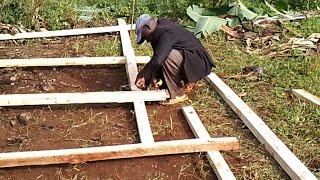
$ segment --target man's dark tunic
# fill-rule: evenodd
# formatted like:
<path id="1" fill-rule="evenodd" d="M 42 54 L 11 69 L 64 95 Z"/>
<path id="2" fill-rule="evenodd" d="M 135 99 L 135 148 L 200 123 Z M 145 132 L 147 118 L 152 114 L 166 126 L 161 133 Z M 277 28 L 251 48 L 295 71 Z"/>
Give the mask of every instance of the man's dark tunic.
<path id="1" fill-rule="evenodd" d="M 150 82 L 151 79 L 155 77 L 156 73 L 160 70 L 164 62 L 167 58 L 172 50 L 173 49 L 178 50 L 181 54 L 183 58 L 183 67 L 182 72 L 183 76 L 182 79 L 186 82 L 195 82 L 203 78 L 210 73 L 212 68 L 214 65 L 210 57 L 201 43 L 191 32 L 181 27 L 175 23 L 169 20 L 165 19 L 158 20 L 158 24 L 153 37 L 154 37 L 151 43 L 154 53 L 149 63 L 145 66 L 140 75 L 145 77 L 146 81 Z"/>

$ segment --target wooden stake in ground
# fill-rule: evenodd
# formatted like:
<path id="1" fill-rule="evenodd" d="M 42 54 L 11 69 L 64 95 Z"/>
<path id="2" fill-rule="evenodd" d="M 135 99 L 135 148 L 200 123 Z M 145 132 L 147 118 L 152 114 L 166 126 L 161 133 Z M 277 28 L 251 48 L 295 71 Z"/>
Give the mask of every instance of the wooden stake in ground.
<path id="1" fill-rule="evenodd" d="M 207 159 L 208 159 L 214 171 L 219 180 L 234 180 L 236 179 L 233 174 L 228 165 L 219 151 L 212 151 L 210 152 L 206 152 Z M 183 112 L 187 120 L 189 125 L 195 136 L 201 139 L 210 139 L 211 137 L 202 123 L 196 112 L 192 106 L 187 106 L 189 107 L 183 107 Z"/>
<path id="2" fill-rule="evenodd" d="M 59 164 L 65 163 L 76 164 L 91 161 L 107 160 L 112 159 L 128 158 L 174 154 L 178 154 L 200 152 L 219 150 L 235 150 L 239 148 L 239 144 L 236 138 L 213 138 L 204 140 L 200 139 L 194 139 L 170 141 L 157 142 L 152 144 L 135 144 L 125 145 L 109 146 L 85 148 L 52 150 L 22 152 L 0 153 L 0 167 L 10 167 L 34 165 Z"/>
<path id="3" fill-rule="evenodd" d="M 305 101 L 315 104 L 319 106 L 320 106 L 320 98 L 316 96 L 315 96 L 308 92 L 302 89 L 293 89 L 292 91 L 293 95 L 294 95 L 304 100 Z"/>
<path id="4" fill-rule="evenodd" d="M 309 170 L 286 146 L 272 131 L 254 111 L 234 92 L 214 73 L 212 73 L 206 77 L 207 81 L 211 83 L 215 89 L 225 101 L 241 119 L 250 130 L 261 143 L 264 144 L 267 150 L 275 159 L 291 178 L 295 180 L 318 180 Z"/>

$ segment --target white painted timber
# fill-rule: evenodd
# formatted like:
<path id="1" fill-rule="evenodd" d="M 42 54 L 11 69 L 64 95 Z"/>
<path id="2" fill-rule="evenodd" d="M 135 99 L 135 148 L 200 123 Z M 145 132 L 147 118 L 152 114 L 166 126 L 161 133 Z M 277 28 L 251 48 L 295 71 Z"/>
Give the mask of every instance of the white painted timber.
<path id="1" fill-rule="evenodd" d="M 25 39 L 42 38 L 57 37 L 74 36 L 78 35 L 97 34 L 111 32 L 117 32 L 122 30 L 126 30 L 127 31 L 135 28 L 135 26 L 127 25 L 124 25 L 120 26 L 111 26 L 105 27 L 85 28 L 79 29 L 59 30 L 55 31 L 35 32 L 30 32 L 18 33 L 14 35 L 8 34 L 0 34 L 0 41 L 3 40 L 10 40 Z"/>
<path id="2" fill-rule="evenodd" d="M 74 57 L 70 58 L 46 58 L 24 59 L 0 59 L 0 67 L 28 67 L 47 66 L 73 66 L 92 65 L 96 65 L 117 64 L 126 64 L 126 58 L 124 57 Z M 146 56 L 138 56 L 135 58 L 136 62 L 142 64 L 147 63 L 150 59 L 150 57 Z"/>
<path id="3" fill-rule="evenodd" d="M 127 61 L 126 67 L 128 76 L 129 84 L 131 88 L 131 90 L 140 90 L 136 87 L 135 83 L 135 80 L 137 76 L 138 72 L 137 65 L 135 60 L 135 56 L 134 51 L 132 47 L 131 40 L 129 34 L 130 33 L 126 30 L 121 30 L 120 32 L 122 48 L 123 50 L 123 55 L 126 57 Z M 118 24 L 121 26 L 125 26 L 126 24 L 125 20 L 123 19 L 118 19 Z"/>
<path id="4" fill-rule="evenodd" d="M 30 94 L 12 94 L 0 95 L 0 106 L 15 106 L 36 105 L 62 104 L 67 104 L 104 103 L 122 103 L 140 101 L 158 101 L 165 100 L 168 94 L 164 91 L 115 91 L 113 92 L 94 92 L 72 93 L 52 93 Z"/>
<path id="5" fill-rule="evenodd" d="M 215 173 L 219 180 L 234 180 L 236 179 L 228 165 L 219 151 L 213 151 L 209 152 L 206 152 L 206 156 L 210 163 Z M 204 126 L 196 112 L 192 106 L 188 106 L 182 108 L 184 114 L 193 133 L 197 138 L 204 139 L 211 139 L 210 135 Z"/>
<path id="6" fill-rule="evenodd" d="M 128 158 L 174 154 L 201 152 L 217 150 L 235 150 L 239 148 L 239 144 L 236 138 L 230 137 L 223 138 L 215 138 L 203 140 L 201 139 L 193 139 L 169 141 L 158 142 L 150 144 L 145 144 L 141 143 L 137 144 L 131 144 L 111 146 L 94 147 L 86 148 L 70 149 L 50 150 L 38 151 L 16 152 L 0 153 L 0 167 L 10 167 L 34 165 L 59 164 L 65 163 L 76 164 L 91 161 L 107 160 L 112 159 Z"/>
<path id="7" fill-rule="evenodd" d="M 146 109 L 145 102 L 143 101 L 135 101 L 134 104 L 134 109 L 137 121 L 137 125 L 139 134 L 140 141 L 143 143 L 145 143 L 149 144 L 154 143 L 154 138 L 153 136 L 151 127 L 148 119 L 148 115 Z"/>
<path id="8" fill-rule="evenodd" d="M 139 91 L 140 89 L 136 87 L 135 82 L 138 72 L 137 65 L 135 59 L 136 59 L 133 48 L 131 42 L 130 36 L 128 31 L 120 31 L 121 41 L 124 56 L 125 56 L 127 60 L 126 65 L 126 69 L 128 77 L 129 84 L 132 91 Z M 134 101 L 134 106 L 137 123 L 140 140 L 143 143 L 150 144 L 154 143 L 154 140 L 148 117 L 146 108 L 145 103 L 144 101 Z M 124 19 L 118 19 L 118 24 L 121 25 L 126 25 L 126 23 Z"/>
<path id="9" fill-rule="evenodd" d="M 205 78 L 211 83 L 215 89 L 225 101 L 233 110 L 261 143 L 265 146 L 267 150 L 275 159 L 291 178 L 295 180 L 318 180 L 309 170 L 287 147 L 272 131 L 256 113 L 229 87 L 214 73 L 212 73 Z"/>
<path id="10" fill-rule="evenodd" d="M 320 98 L 302 89 L 293 89 L 292 92 L 294 95 L 304 100 L 305 101 L 310 102 L 319 106 L 320 106 Z"/>

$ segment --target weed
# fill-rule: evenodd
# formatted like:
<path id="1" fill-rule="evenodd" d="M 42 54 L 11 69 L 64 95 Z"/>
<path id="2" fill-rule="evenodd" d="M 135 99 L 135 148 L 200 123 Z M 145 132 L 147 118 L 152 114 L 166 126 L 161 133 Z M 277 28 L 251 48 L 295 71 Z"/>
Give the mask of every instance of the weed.
<path id="1" fill-rule="evenodd" d="M 156 172 L 154 173 L 148 174 L 150 175 L 146 178 L 149 180 L 163 180 L 169 177 L 167 176 L 169 175 L 164 174 L 166 173 L 160 172 Z"/>
<path id="2" fill-rule="evenodd" d="M 307 20 L 300 22 L 302 23 L 296 22 L 297 23 L 286 22 L 284 26 L 290 28 L 291 28 L 296 32 L 306 37 L 310 36 L 312 33 L 316 33 L 320 32 L 320 18 L 316 17 L 311 17 L 313 18 L 305 19 Z"/>
<path id="3" fill-rule="evenodd" d="M 120 56 L 121 54 L 121 46 L 119 38 L 117 36 L 112 39 L 108 39 L 98 42 L 100 43 L 96 46 L 95 51 L 96 56 Z"/>

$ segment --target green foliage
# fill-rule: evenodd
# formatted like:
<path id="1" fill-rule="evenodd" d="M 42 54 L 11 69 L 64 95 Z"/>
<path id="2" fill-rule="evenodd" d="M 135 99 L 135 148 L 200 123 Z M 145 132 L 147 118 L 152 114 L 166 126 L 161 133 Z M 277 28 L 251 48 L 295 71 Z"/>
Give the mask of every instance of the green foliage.
<path id="1" fill-rule="evenodd" d="M 204 37 L 207 37 L 213 33 L 214 32 L 216 32 L 220 30 L 221 26 L 226 25 L 228 24 L 229 26 L 234 27 L 240 24 L 241 23 L 245 23 L 249 21 L 254 21 L 252 20 L 263 18 L 268 16 L 260 16 L 247 8 L 240 0 L 238 0 L 228 4 L 230 9 L 222 15 L 226 14 L 230 15 L 234 18 L 228 18 L 224 19 L 217 16 L 211 14 L 216 14 L 215 10 L 205 9 L 207 8 L 201 8 L 195 5 L 189 6 L 187 9 L 187 15 L 193 20 L 197 23 L 196 26 L 193 31 L 196 36 L 201 37 L 201 33 Z"/>
<path id="2" fill-rule="evenodd" d="M 99 19 L 101 21 L 109 22 L 118 17 L 126 17 L 131 20 L 132 12 L 133 0 L 119 0 L 115 1 L 111 0 L 67 0 L 63 1 L 57 0 L 1 0 L 0 5 L 0 22 L 4 23 L 15 24 L 20 23 L 27 27 L 34 29 L 42 27 L 49 29 L 58 29 L 71 28 L 82 19 L 87 21 Z M 204 13 L 203 15 L 220 15 L 227 12 L 230 0 L 221 0 L 217 1 L 209 0 L 135 0 L 135 18 L 144 13 L 148 13 L 156 17 L 167 17 L 175 19 L 187 19 L 186 12 L 187 7 L 194 4 L 204 8 L 210 8 L 210 11 Z M 282 0 L 278 1 L 274 0 L 270 0 L 269 3 L 273 5 L 279 10 L 296 10 L 315 9 L 320 0 L 305 1 L 301 0 L 297 0 L 293 1 L 289 0 Z M 263 8 L 266 12 L 268 9 L 264 3 L 264 0 L 243 0 L 243 3 L 251 10 L 260 14 L 256 9 L 260 9 Z M 84 15 L 83 11 L 79 11 L 79 9 L 99 9 L 99 12 Z"/>
<path id="3" fill-rule="evenodd" d="M 67 1 L 43 0 L 4 0 L 0 6 L 0 22 L 11 24 L 16 24 L 20 23 L 29 28 L 34 29 L 38 29 L 41 27 L 45 27 L 49 29 L 57 29 L 70 28 L 76 19 L 76 15 L 73 9 L 73 4 L 70 4 L 71 0 Z"/>
<path id="4" fill-rule="evenodd" d="M 196 26 L 193 30 L 194 34 L 198 37 L 202 37 L 201 36 L 202 33 L 205 38 L 214 32 L 219 30 L 222 25 L 226 25 L 227 23 L 228 22 L 224 19 L 219 18 L 214 16 L 206 16 L 202 15 L 205 10 L 204 8 L 200 8 L 197 6 L 194 5 L 187 8 L 187 13 L 190 18 L 196 22 L 197 22 Z"/>
<path id="5" fill-rule="evenodd" d="M 271 0 L 269 2 L 275 5 L 277 9 L 289 11 L 290 10 L 305 10 L 316 9 L 317 5 L 319 6 L 320 2 L 319 0 L 284 0 Z"/>
<path id="6" fill-rule="evenodd" d="M 296 32 L 304 36 L 304 37 L 308 37 L 309 36 L 313 33 L 319 33 L 320 31 L 320 18 L 316 17 L 312 18 L 310 18 L 305 20 L 300 23 L 294 23 L 286 22 L 284 26 L 287 27 L 291 28 Z"/>
<path id="7" fill-rule="evenodd" d="M 259 15 L 251 11 L 239 0 L 232 3 L 230 3 L 230 7 L 232 7 L 228 12 L 228 14 L 232 15 L 237 16 L 242 20 L 240 21 L 248 20 L 252 20 L 254 19 Z"/>
<path id="8" fill-rule="evenodd" d="M 4 0 L 0 5 L 0 22 L 11 24 L 15 24 L 20 22 L 24 20 L 22 19 L 28 19 L 30 18 L 29 11 L 30 9 L 27 7 L 23 6 L 23 4 L 18 0 Z"/>
<path id="9" fill-rule="evenodd" d="M 42 18 L 45 22 L 46 27 L 52 30 L 72 28 L 77 19 L 76 13 L 73 4 L 72 4 L 67 1 L 48 1 L 44 8 L 42 9 L 40 13 Z"/>

